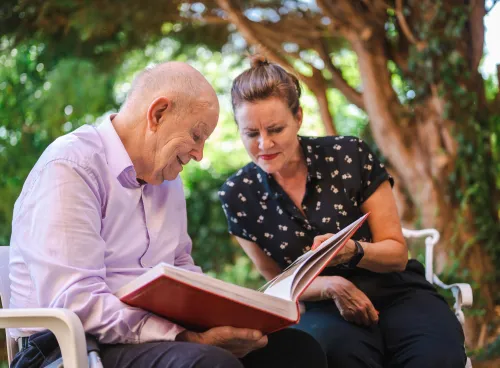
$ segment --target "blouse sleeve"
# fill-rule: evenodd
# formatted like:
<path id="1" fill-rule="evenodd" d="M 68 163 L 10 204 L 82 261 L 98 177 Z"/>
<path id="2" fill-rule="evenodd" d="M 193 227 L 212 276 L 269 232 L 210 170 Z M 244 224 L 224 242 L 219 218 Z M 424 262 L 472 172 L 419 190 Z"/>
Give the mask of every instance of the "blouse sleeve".
<path id="1" fill-rule="evenodd" d="M 245 206 L 246 196 L 242 193 L 238 193 L 238 189 L 234 186 L 236 185 L 229 179 L 220 189 L 218 193 L 223 209 L 227 219 L 229 233 L 238 237 L 252 241 L 251 237 L 243 223 L 245 216 L 246 218 Z"/>
<path id="2" fill-rule="evenodd" d="M 361 138 L 358 142 L 358 149 L 360 161 L 361 184 L 360 193 L 360 202 L 362 203 L 366 201 L 384 181 L 389 180 L 391 187 L 394 185 L 394 180 L 388 173 L 384 165 L 373 153 L 369 147 Z"/>

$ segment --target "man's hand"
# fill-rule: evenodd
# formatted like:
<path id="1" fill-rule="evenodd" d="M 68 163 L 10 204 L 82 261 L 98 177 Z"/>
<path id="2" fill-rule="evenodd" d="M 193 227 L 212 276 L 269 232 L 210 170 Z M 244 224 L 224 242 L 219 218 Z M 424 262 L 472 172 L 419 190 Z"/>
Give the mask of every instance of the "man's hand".
<path id="1" fill-rule="evenodd" d="M 378 322 L 378 312 L 373 305 L 369 298 L 350 281 L 340 276 L 331 276 L 329 277 L 323 277 L 324 281 L 324 285 L 321 292 L 321 299 L 333 299 L 336 305 L 344 319 L 350 322 L 353 322 L 359 325 L 369 326 Z"/>
<path id="2" fill-rule="evenodd" d="M 356 246 L 354 242 L 350 238 L 348 241 L 340 251 L 331 261 L 328 266 L 333 266 L 345 263 L 349 261 L 356 253 Z M 315 237 L 311 249 L 313 250 L 317 248 L 323 242 L 335 234 L 327 233 L 329 234 L 320 235 Z"/>
<path id="3" fill-rule="evenodd" d="M 202 333 L 198 333 L 186 330 L 179 334 L 176 338 L 177 341 L 185 341 L 211 345 L 220 347 L 229 351 L 239 358 L 243 357 L 252 351 L 266 346 L 268 341 L 267 336 L 263 336 L 261 332 L 256 330 L 228 327 L 216 327 Z"/>

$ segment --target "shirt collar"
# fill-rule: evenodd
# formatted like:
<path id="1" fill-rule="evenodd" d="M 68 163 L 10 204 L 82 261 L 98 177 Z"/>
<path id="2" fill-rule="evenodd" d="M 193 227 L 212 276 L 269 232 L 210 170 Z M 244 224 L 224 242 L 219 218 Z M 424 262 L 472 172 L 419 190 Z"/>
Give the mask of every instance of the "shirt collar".
<path id="1" fill-rule="evenodd" d="M 318 179 L 322 178 L 321 168 L 318 161 L 322 158 L 320 156 L 316 151 L 316 147 L 314 143 L 314 138 L 298 136 L 299 143 L 304 154 L 308 171 L 308 182 L 312 180 L 312 178 Z M 257 165 L 255 165 L 257 168 L 259 181 L 261 181 L 264 188 L 264 192 L 261 196 L 261 201 L 266 201 L 272 197 L 275 199 L 283 195 L 278 188 L 278 184 L 271 175 L 267 173 Z"/>
<path id="2" fill-rule="evenodd" d="M 307 166 L 309 179 L 311 178 L 320 179 L 322 178 L 322 168 L 319 160 L 327 160 L 329 157 L 322 157 L 317 151 L 317 146 L 314 142 L 315 138 L 313 137 L 306 137 L 298 136 L 299 143 L 303 151 Z"/>
<path id="3" fill-rule="evenodd" d="M 112 175 L 118 179 L 122 186 L 129 187 L 138 187 L 140 186 L 136 179 L 136 173 L 132 162 L 123 144 L 112 123 L 112 120 L 117 114 L 112 114 L 101 124 L 97 128 L 98 133 L 103 143 L 105 153 L 107 162 Z"/>

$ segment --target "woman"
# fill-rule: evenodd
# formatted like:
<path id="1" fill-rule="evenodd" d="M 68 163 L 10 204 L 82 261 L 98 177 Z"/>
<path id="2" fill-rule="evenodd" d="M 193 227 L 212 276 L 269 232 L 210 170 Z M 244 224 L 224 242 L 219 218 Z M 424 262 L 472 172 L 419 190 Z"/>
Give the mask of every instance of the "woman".
<path id="1" fill-rule="evenodd" d="M 406 258 L 408 254 L 391 188 L 393 181 L 379 161 L 362 140 L 354 137 L 301 137 L 297 135 L 303 118 L 299 100 L 301 90 L 297 79 L 279 66 L 257 57 L 253 60 L 252 67 L 236 78 L 232 88 L 232 104 L 241 139 L 252 161 L 225 182 L 219 193 L 228 220 L 229 230 L 266 279 L 271 279 L 302 254 L 365 213 L 370 212 L 368 220 L 347 244 L 336 261 L 338 265 L 327 268 L 311 285 L 303 296 L 307 310 L 296 328 L 306 331 L 318 340 L 327 354 L 329 367 L 464 367 L 466 360 L 462 328 L 444 300 L 425 279 L 422 264 Z"/>

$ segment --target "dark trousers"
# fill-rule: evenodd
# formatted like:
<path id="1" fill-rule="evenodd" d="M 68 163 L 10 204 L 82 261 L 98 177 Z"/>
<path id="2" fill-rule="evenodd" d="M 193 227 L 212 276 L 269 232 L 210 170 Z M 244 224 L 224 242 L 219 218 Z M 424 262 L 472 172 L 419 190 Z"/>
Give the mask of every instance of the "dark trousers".
<path id="1" fill-rule="evenodd" d="M 376 309 L 380 312 L 378 324 L 368 327 L 362 327 L 346 321 L 341 315 L 333 301 L 312 302 L 306 304 L 307 310 L 295 328 L 308 332 L 320 342 L 326 354 L 329 368 L 345 367 L 354 368 L 368 367 L 373 368 L 424 368 L 465 368 L 466 358 L 462 327 L 443 298 L 434 291 L 421 289 L 408 289 L 395 297 L 372 301 Z"/>
<path id="2" fill-rule="evenodd" d="M 100 345 L 100 355 L 104 368 L 219 368 L 266 367 L 307 368 L 327 368 L 325 355 L 319 344 L 308 334 L 298 330 L 290 329 L 284 329 L 268 336 L 269 341 L 267 346 L 249 354 L 242 359 L 238 359 L 226 350 L 213 346 L 182 342 L 157 342 L 134 345 L 121 344 L 113 345 Z M 39 334 L 34 335 L 26 349 L 16 355 L 11 367 L 19 368 L 30 367 L 28 368 L 44 367 L 60 357 L 60 352 L 56 342 L 48 340 L 55 340 L 54 335 L 46 332 L 41 341 Z M 44 351 L 40 349 L 52 349 L 52 351 Z"/>

